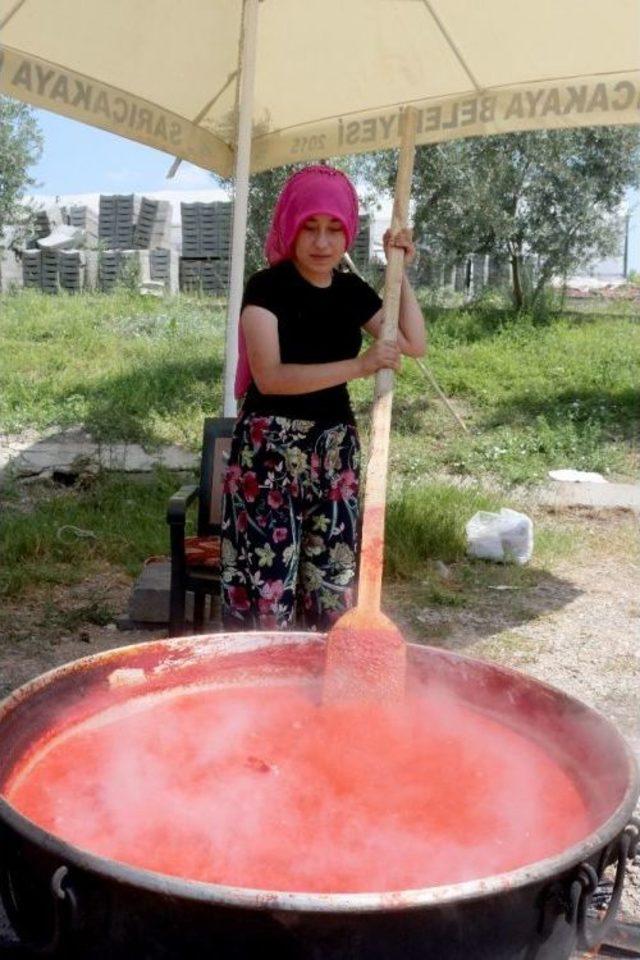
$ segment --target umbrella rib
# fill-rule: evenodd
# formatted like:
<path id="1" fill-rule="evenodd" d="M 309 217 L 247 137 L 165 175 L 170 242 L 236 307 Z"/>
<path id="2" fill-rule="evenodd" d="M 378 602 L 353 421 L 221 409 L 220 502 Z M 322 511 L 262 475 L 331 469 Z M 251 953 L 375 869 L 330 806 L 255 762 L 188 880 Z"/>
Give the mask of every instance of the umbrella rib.
<path id="1" fill-rule="evenodd" d="M 218 91 L 194 118 L 192 122 L 195 123 L 199 123 L 200 121 L 226 90 L 235 78 L 237 77 L 238 71 L 234 70 L 229 75 L 225 82 Z"/>
<path id="2" fill-rule="evenodd" d="M 0 22 L 0 31 L 10 21 L 17 12 L 26 2 L 26 0 L 17 0 L 17 2 L 14 6 L 9 12 Z"/>
<path id="3" fill-rule="evenodd" d="M 473 73 L 467 64 L 462 54 L 450 35 L 441 19 L 433 8 L 431 0 L 422 0 L 423 4 L 428 10 L 450 48 L 456 57 L 459 63 L 471 81 L 477 92 L 483 88 L 476 79 Z"/>
<path id="4" fill-rule="evenodd" d="M 226 81 L 217 92 L 205 105 L 192 121 L 195 124 L 199 123 L 211 108 L 222 95 L 237 76 L 239 70 L 234 70 L 229 75 Z M 166 175 L 165 179 L 172 179 L 183 161 L 181 157 L 175 157 Z"/>

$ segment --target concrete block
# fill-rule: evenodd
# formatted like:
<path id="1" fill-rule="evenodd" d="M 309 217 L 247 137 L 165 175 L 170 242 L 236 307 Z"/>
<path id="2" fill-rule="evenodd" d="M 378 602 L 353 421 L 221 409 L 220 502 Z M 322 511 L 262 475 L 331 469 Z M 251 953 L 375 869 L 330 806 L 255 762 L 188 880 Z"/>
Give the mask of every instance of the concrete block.
<path id="1" fill-rule="evenodd" d="M 163 624 L 168 623 L 169 615 L 170 582 L 171 564 L 169 559 L 146 564 L 134 584 L 129 603 L 128 618 L 134 623 L 156 623 Z M 219 600 L 216 593 L 209 611 L 209 622 L 216 622 L 219 615 Z M 193 622 L 193 595 L 188 592 L 186 606 L 186 622 Z"/>
<path id="2" fill-rule="evenodd" d="M 133 586 L 128 609 L 129 617 L 134 621 L 144 622 L 167 623 L 169 619 L 169 605 L 171 564 L 169 560 L 150 563 L 144 566 Z M 187 597 L 187 617 L 191 620 L 193 607 L 192 598 Z"/>
<path id="3" fill-rule="evenodd" d="M 14 289 L 23 287 L 24 283 L 22 261 L 10 250 L 0 251 L 0 289 L 6 293 Z"/>

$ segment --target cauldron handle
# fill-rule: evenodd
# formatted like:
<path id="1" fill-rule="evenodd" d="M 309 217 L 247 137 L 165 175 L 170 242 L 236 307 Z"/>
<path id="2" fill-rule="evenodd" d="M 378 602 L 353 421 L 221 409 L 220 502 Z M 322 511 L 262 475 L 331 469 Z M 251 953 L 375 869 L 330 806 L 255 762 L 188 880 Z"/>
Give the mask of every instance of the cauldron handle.
<path id="1" fill-rule="evenodd" d="M 20 948 L 26 951 L 26 956 L 70 956 L 69 952 L 59 953 L 65 946 L 68 952 L 70 938 L 76 923 L 77 913 L 77 899 L 69 878 L 69 872 L 67 866 L 60 866 L 53 872 L 50 883 L 50 891 L 54 902 L 53 911 L 53 928 L 48 941 L 39 943 L 27 942 L 20 936 Z M 11 902 L 12 898 L 9 878 L 5 876 L 4 891 L 6 901 L 7 911 L 11 921 Z"/>
<path id="2" fill-rule="evenodd" d="M 616 863 L 616 870 L 612 893 L 604 918 L 600 921 L 590 921 L 587 914 L 593 896 L 602 878 L 590 863 L 581 863 L 577 869 L 577 875 L 570 887 L 570 917 L 577 920 L 578 948 L 582 950 L 592 950 L 603 942 L 615 922 L 622 894 L 627 861 L 635 857 L 640 839 L 640 821 L 633 818 L 617 838 L 606 850 L 601 862 L 603 871 L 609 864 Z"/>

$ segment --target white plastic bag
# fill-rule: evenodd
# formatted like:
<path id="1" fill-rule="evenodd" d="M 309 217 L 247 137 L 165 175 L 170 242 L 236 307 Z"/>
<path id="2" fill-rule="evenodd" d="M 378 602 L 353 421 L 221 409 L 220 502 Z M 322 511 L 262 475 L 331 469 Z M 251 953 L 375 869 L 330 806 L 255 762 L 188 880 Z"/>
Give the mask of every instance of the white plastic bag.
<path id="1" fill-rule="evenodd" d="M 580 482 L 605 483 L 609 482 L 599 473 L 593 472 L 587 472 L 569 468 L 565 469 L 552 470 L 548 472 L 548 476 L 554 480 L 564 482 Z"/>
<path id="2" fill-rule="evenodd" d="M 503 507 L 499 513 L 480 511 L 473 516 L 466 525 L 467 543 L 467 553 L 472 556 L 497 562 L 512 562 L 523 565 L 531 558 L 533 550 L 533 523 L 527 515 Z"/>

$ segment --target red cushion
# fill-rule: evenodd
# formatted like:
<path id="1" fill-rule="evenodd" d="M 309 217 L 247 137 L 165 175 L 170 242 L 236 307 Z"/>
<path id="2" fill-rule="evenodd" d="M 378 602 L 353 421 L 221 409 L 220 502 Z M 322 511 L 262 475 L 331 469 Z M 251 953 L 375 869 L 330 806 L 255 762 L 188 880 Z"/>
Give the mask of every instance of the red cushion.
<path id="1" fill-rule="evenodd" d="M 187 566 L 202 566 L 219 568 L 220 564 L 220 537 L 200 537 L 194 536 L 185 538 L 185 556 Z"/>

